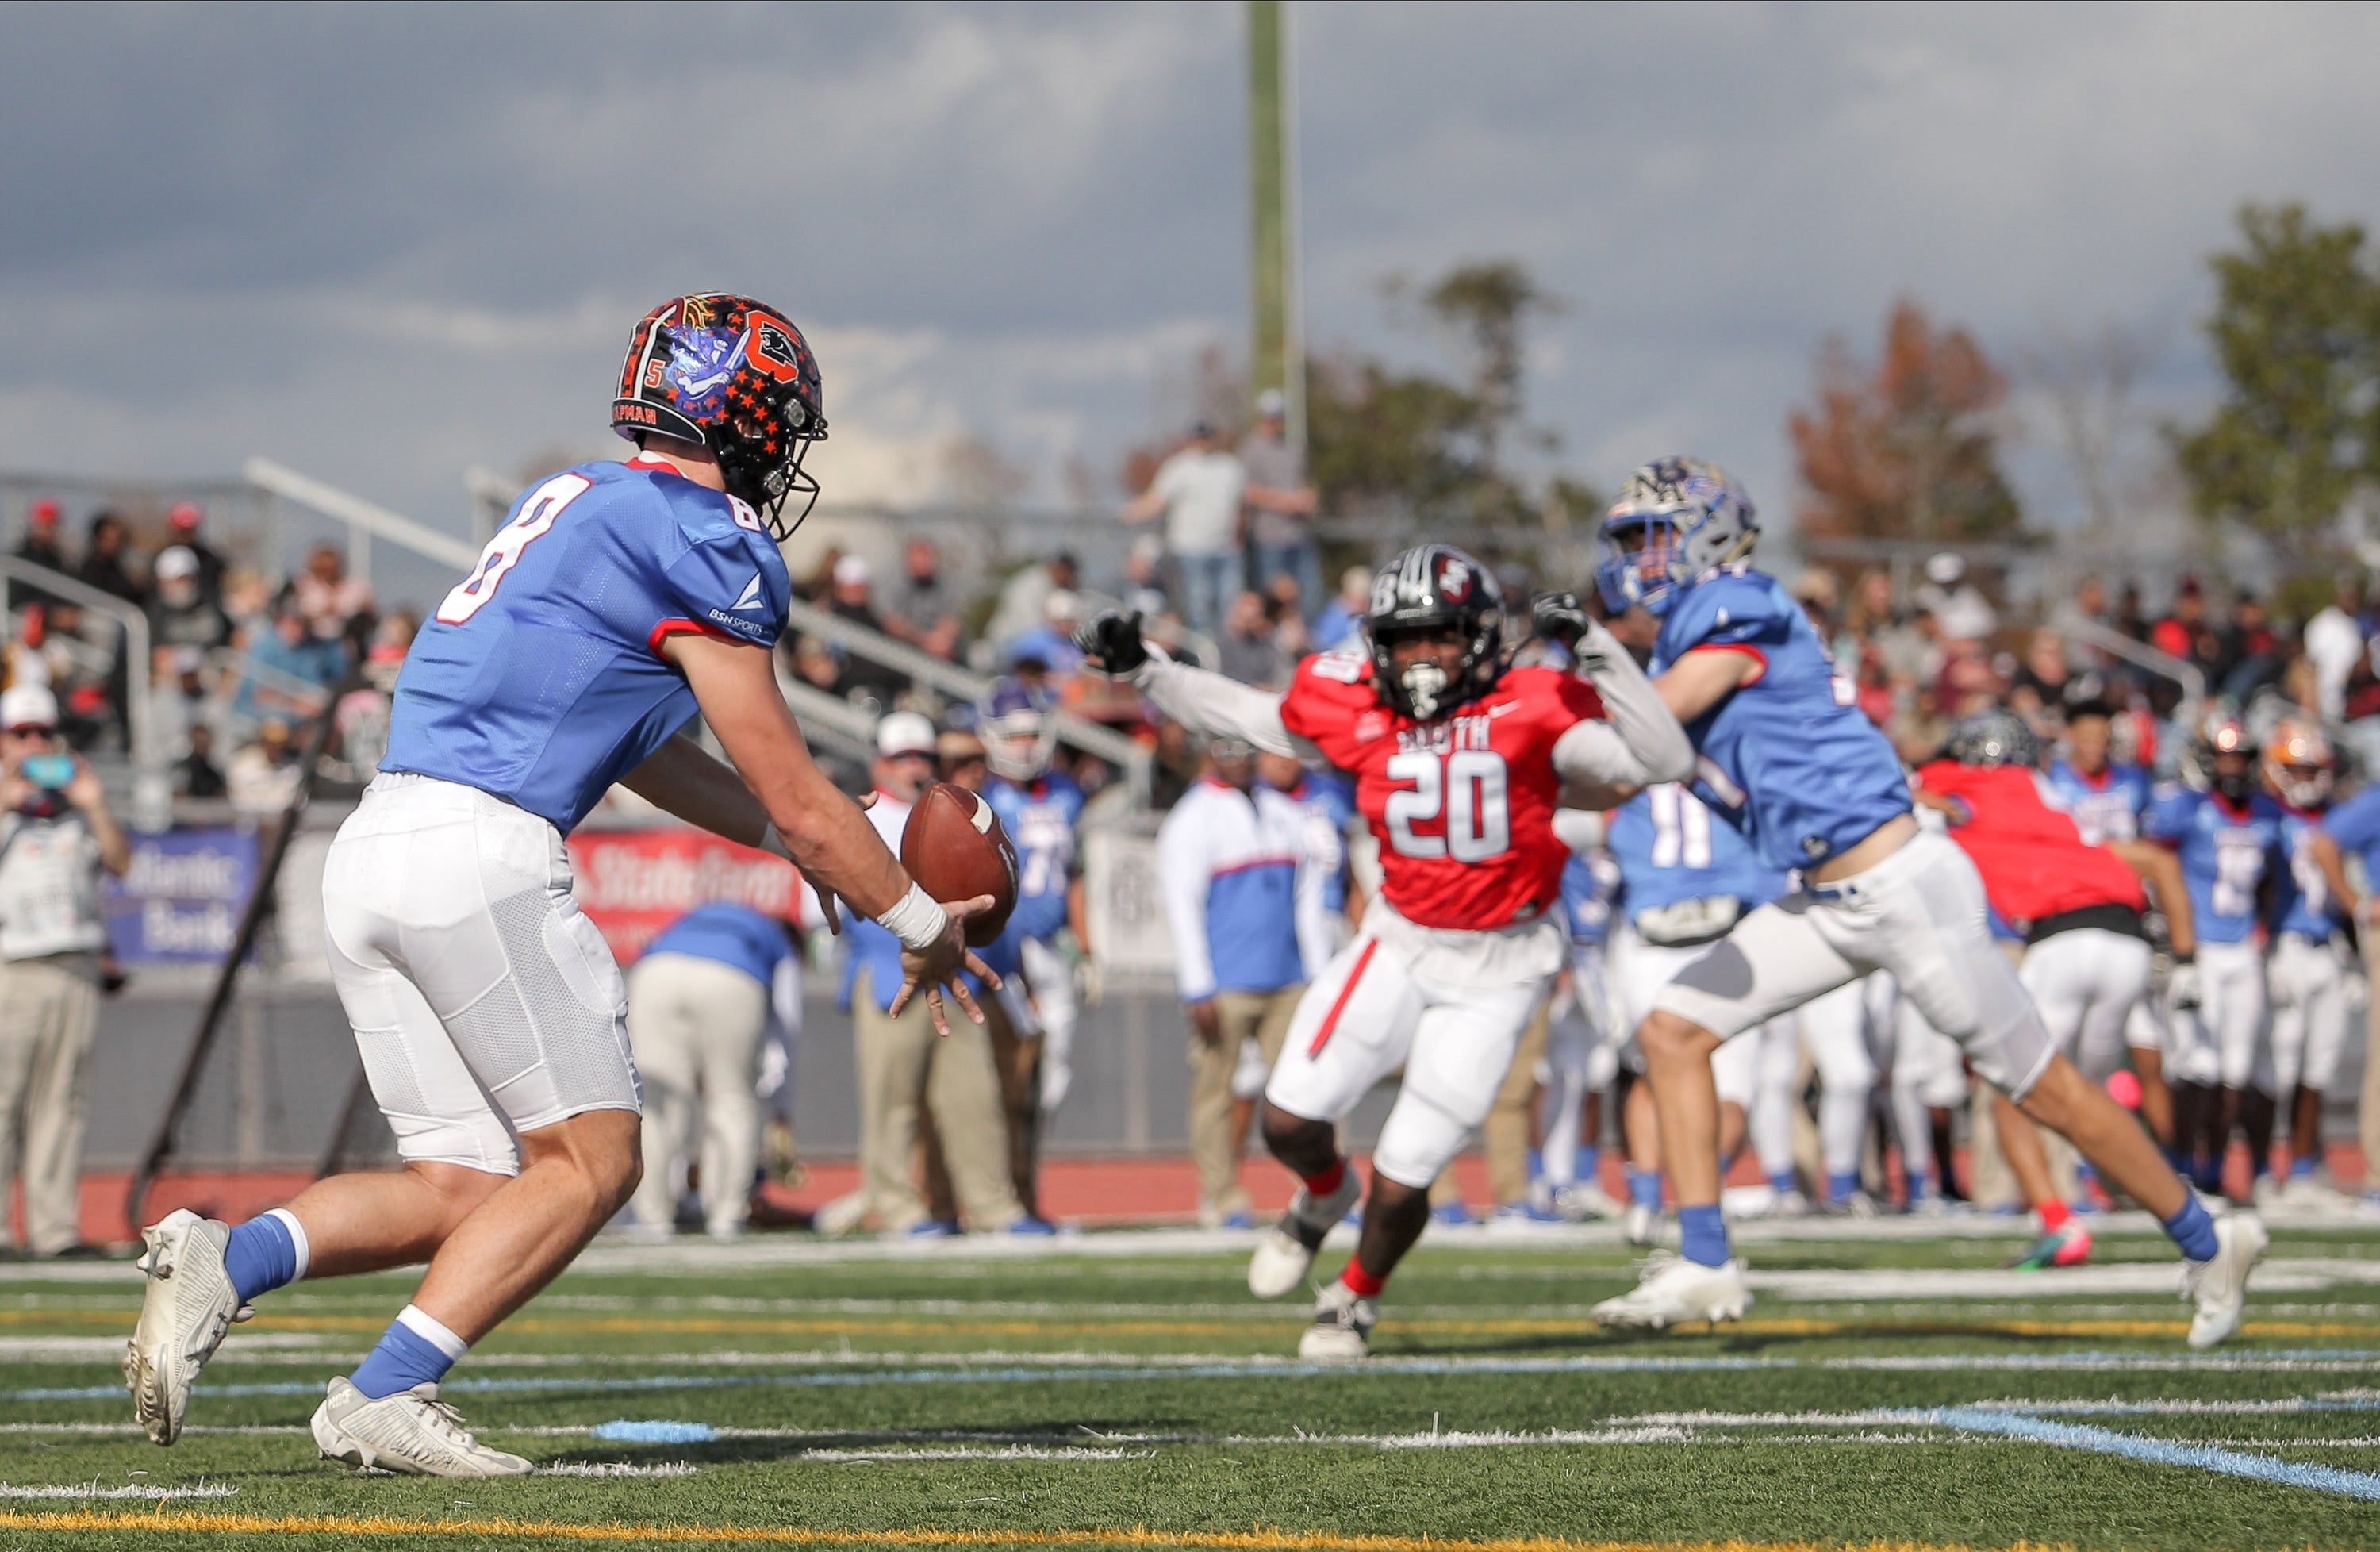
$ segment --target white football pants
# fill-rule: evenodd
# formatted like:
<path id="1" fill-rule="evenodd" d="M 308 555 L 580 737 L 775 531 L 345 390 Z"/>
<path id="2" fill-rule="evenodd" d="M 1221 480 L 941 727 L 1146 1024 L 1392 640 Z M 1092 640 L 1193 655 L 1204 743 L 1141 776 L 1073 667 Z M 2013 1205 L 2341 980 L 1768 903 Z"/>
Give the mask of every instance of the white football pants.
<path id="1" fill-rule="evenodd" d="M 2286 1099 L 2300 1084 L 2317 1092 L 2326 1091 L 2336 1078 L 2351 1022 L 2350 974 L 2343 937 L 2318 942 L 2292 931 L 2279 936 L 2273 944 L 2267 967 L 2271 1006 L 2272 1068 L 2277 1097 Z"/>
<path id="2" fill-rule="evenodd" d="M 2194 958 L 2200 973 L 2203 999 L 2199 1008 L 2176 1012 L 2172 1018 L 2182 1058 L 2180 1081 L 2275 1092 L 2275 1080 L 2264 956 L 2252 940 L 2227 943 L 2199 942 Z"/>
<path id="3" fill-rule="evenodd" d="M 2132 1012 L 2149 995 L 2152 952 L 2149 943 L 2135 935 L 2086 927 L 2055 934 L 2027 946 L 2019 976 L 2059 1049 L 2095 1083 L 2102 1082 L 2122 1063 Z"/>
<path id="4" fill-rule="evenodd" d="M 744 970 L 704 957 L 660 952 L 643 956 L 628 973 L 627 1032 L 646 1088 L 647 1114 L 642 1135 L 643 1176 L 630 1206 L 638 1221 L 650 1230 L 672 1227 L 688 1163 L 698 1163 L 705 1226 L 713 1236 L 732 1236 L 747 1223 L 762 1116 L 758 1095 L 764 1032 L 770 1021 L 769 989 Z M 702 1132 L 698 1147 L 693 1146 L 698 1115 Z"/>

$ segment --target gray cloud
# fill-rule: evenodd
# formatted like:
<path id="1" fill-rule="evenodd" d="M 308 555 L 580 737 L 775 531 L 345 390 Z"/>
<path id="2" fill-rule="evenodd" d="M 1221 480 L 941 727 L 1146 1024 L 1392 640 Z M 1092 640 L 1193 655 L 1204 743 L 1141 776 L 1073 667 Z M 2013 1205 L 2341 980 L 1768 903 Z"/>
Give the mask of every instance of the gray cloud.
<path id="1" fill-rule="evenodd" d="M 724 284 L 776 299 L 818 333 L 838 436 L 822 466 L 845 491 L 918 494 L 937 439 L 971 428 L 1037 467 L 1047 496 L 1070 453 L 1103 468 L 1151 422 L 1160 372 L 1208 338 L 1238 346 L 1245 302 L 1240 18 L 1234 6 L 13 7 L 0 21 L 1 313 L 19 367 L 0 388 L 0 464 L 212 473 L 261 451 L 434 520 L 455 520 L 461 469 L 560 444 L 598 447 L 614 349 L 635 314 L 674 289 Z M 1782 422 L 1829 330 L 1867 343 L 1891 297 L 1912 293 L 2008 355 L 2053 318 L 2144 324 L 2170 342 L 2154 392 L 2168 406 L 2202 401 L 2211 381 L 2188 328 L 2208 299 L 2203 261 L 2241 200 L 2304 197 L 2331 218 L 2380 211 L 2369 73 L 2380 12 L 2266 5 L 2253 7 L 1301 6 L 1297 16 L 1309 331 L 1316 343 L 1421 355 L 1428 342 L 1385 330 L 1374 287 L 1384 273 L 1513 252 L 1576 306 L 1544 334 L 1534 406 L 1591 474 L 1609 480 L 1645 455 L 1692 444 L 1736 464 L 1774 512 L 1791 504 Z M 2037 445 L 2022 464 L 2042 506 L 2063 502 L 2052 458 Z"/>

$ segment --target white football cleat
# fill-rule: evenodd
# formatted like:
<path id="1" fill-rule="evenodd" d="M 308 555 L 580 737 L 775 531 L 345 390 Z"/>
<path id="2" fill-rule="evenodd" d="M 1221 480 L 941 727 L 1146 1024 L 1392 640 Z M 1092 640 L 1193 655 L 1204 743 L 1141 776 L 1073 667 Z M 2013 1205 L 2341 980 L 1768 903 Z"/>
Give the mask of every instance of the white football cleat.
<path id="1" fill-rule="evenodd" d="M 1662 1228 L 1661 1214 L 1658 1209 L 1642 1203 L 1633 1203 L 1627 1207 L 1624 1219 L 1624 1235 L 1629 1243 L 1641 1247 L 1651 1247 L 1658 1243 Z"/>
<path id="2" fill-rule="evenodd" d="M 1576 1182 L 1558 1187 L 1552 1192 L 1550 1205 L 1553 1211 L 1566 1220 L 1573 1222 L 1607 1219 L 1622 1216 L 1624 1207 L 1592 1182 Z"/>
<path id="3" fill-rule="evenodd" d="M 224 1262 L 231 1227 L 179 1208 L 142 1232 L 148 1250 L 139 1264 L 149 1278 L 141 1312 L 120 1368 L 135 1403 L 136 1417 L 155 1444 L 172 1445 L 182 1429 L 193 1382 L 225 1336 L 229 1324 L 254 1314 L 241 1305 Z"/>
<path id="4" fill-rule="evenodd" d="M 480 1445 L 464 1425 L 457 1411 L 439 1400 L 438 1385 L 427 1382 L 378 1400 L 367 1398 L 345 1376 L 330 1380 L 326 1399 L 311 1418 L 311 1432 L 322 1456 L 365 1469 L 453 1478 L 480 1478 L 525 1474 L 533 1469 L 528 1460 Z"/>
<path id="5" fill-rule="evenodd" d="M 1265 1232 L 1250 1260 L 1247 1284 L 1255 1296 L 1266 1299 L 1283 1297 L 1305 1283 L 1316 1255 L 1330 1231 L 1355 1206 L 1361 1188 L 1354 1167 L 1342 1163 L 1343 1174 L 1340 1188 L 1326 1198 L 1317 1200 L 1302 1186 L 1277 1224 Z"/>
<path id="6" fill-rule="evenodd" d="M 2252 1213 L 2234 1213 L 2215 1221 L 2218 1253 L 2207 1261 L 2186 1261 L 2182 1297 L 2196 1306 L 2187 1340 L 2192 1349 L 2213 1348 L 2235 1334 L 2243 1318 L 2245 1291 L 2250 1273 L 2268 1244 L 2269 1236 L 2259 1219 Z"/>
<path id="7" fill-rule="evenodd" d="M 1368 1355 L 1368 1334 L 1378 1320 L 1375 1300 L 1354 1294 L 1343 1282 L 1335 1279 L 1318 1292 L 1315 1317 L 1301 1338 L 1299 1355 L 1302 1361 L 1319 1363 L 1359 1362 Z"/>
<path id="8" fill-rule="evenodd" d="M 1735 1258 L 1717 1267 L 1705 1266 L 1660 1249 L 1645 1258 L 1636 1289 L 1595 1305 L 1591 1315 L 1597 1323 L 1608 1328 L 1661 1330 L 1677 1324 L 1740 1319 L 1754 1302 L 1744 1280 L 1744 1262 Z"/>

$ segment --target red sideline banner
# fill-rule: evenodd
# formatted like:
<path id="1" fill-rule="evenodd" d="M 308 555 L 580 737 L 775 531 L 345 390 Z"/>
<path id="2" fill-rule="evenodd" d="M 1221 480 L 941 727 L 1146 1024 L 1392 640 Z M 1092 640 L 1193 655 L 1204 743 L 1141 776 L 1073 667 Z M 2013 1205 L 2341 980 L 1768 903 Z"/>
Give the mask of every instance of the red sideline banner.
<path id="1" fill-rule="evenodd" d="M 652 938 L 689 909 L 718 901 L 731 901 L 771 915 L 787 916 L 796 908 L 798 881 L 795 868 L 783 860 L 691 828 L 658 831 L 580 832 L 567 841 L 574 870 L 576 898 L 624 966 L 637 959 Z"/>

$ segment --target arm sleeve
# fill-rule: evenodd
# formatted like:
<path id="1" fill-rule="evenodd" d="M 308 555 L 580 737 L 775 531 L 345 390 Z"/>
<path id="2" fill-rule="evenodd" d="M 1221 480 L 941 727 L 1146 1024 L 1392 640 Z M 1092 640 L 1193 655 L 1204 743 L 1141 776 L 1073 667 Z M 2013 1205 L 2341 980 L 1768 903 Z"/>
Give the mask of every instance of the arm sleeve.
<path id="1" fill-rule="evenodd" d="M 1327 889 L 1345 867 L 1344 845 L 1327 819 L 1318 815 L 1300 815 L 1300 828 L 1304 842 L 1300 854 L 1294 908 L 1295 930 L 1304 974 L 1308 982 L 1319 976 L 1335 951 Z"/>
<path id="2" fill-rule="evenodd" d="M 1591 624 L 1582 657 L 1589 680 L 1602 701 L 1603 710 L 1625 752 L 1636 761 L 1636 771 L 1597 778 L 1642 784 L 1690 781 L 1697 759 L 1690 739 L 1631 655 L 1600 623 Z M 1560 767 L 1560 745 L 1557 746 L 1557 765 Z"/>
<path id="3" fill-rule="evenodd" d="M 1581 853 L 1604 844 L 1608 830 L 1608 815 L 1599 812 L 1564 807 L 1556 809 L 1550 825 L 1556 837 L 1571 852 Z"/>
<path id="4" fill-rule="evenodd" d="M 2344 851 L 2362 852 L 2370 849 L 2380 832 L 2375 831 L 2374 818 L 2380 815 L 2380 804 L 2365 802 L 2359 794 L 2358 798 L 2341 806 L 2325 817 L 2320 826 Z"/>
<path id="5" fill-rule="evenodd" d="M 1183 1001 L 1201 1000 L 1214 994 L 1215 981 L 1206 926 L 1206 903 L 1210 876 L 1210 860 L 1203 836 L 1197 832 L 1194 815 L 1178 806 L 1159 835 L 1159 866 L 1161 895 L 1175 950 L 1177 988 Z"/>
<path id="6" fill-rule="evenodd" d="M 1208 671 L 1154 657 L 1134 677 L 1139 685 L 1167 716 L 1209 736 L 1238 737 L 1268 752 L 1305 758 L 1323 758 L 1318 746 L 1290 734 L 1281 722 L 1280 694 L 1247 686 Z"/>
<path id="7" fill-rule="evenodd" d="M 790 583 L 782 560 L 767 550 L 765 539 L 735 527 L 690 539 L 685 552 L 662 569 L 656 601 L 655 639 L 673 629 L 698 629 L 763 646 L 774 645 L 781 632 L 790 597 Z"/>
<path id="8" fill-rule="evenodd" d="M 2183 810 L 2187 800 L 2175 797 L 2154 797 L 2142 818 L 2141 831 L 2145 838 L 2171 846 L 2182 838 L 2188 827 Z"/>

